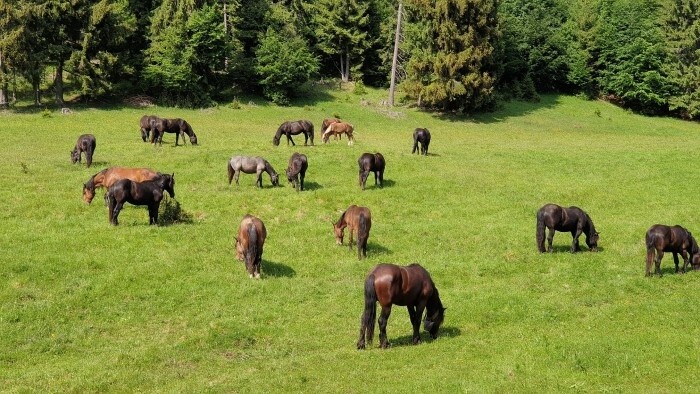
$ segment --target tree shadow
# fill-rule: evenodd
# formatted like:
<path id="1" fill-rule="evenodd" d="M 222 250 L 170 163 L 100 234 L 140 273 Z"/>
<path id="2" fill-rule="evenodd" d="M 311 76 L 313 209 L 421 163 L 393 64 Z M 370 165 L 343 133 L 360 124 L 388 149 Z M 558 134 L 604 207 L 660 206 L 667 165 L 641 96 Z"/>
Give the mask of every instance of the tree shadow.
<path id="1" fill-rule="evenodd" d="M 286 265 L 266 260 L 263 260 L 262 265 L 262 271 L 263 275 L 267 276 L 276 277 L 285 277 L 289 278 L 293 277 L 297 274 L 294 269 Z"/>
<path id="2" fill-rule="evenodd" d="M 453 122 L 471 122 L 485 124 L 497 123 L 502 122 L 510 118 L 519 117 L 545 109 L 550 109 L 555 107 L 561 103 L 560 95 L 552 94 L 542 95 L 536 100 L 529 101 L 521 100 L 512 100 L 500 102 L 495 110 L 491 112 L 486 112 L 463 114 L 458 114 L 450 112 L 438 112 L 432 113 L 432 116 L 444 121 Z"/>

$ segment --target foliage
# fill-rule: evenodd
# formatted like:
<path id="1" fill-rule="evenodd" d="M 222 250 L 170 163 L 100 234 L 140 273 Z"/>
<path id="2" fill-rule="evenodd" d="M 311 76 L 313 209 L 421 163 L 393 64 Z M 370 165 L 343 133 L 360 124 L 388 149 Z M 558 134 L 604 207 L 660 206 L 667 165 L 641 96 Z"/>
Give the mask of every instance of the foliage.
<path id="1" fill-rule="evenodd" d="M 693 0 L 674 0 L 665 25 L 666 40 L 669 47 L 669 60 L 666 64 L 666 70 L 673 88 L 670 100 L 670 109 L 679 113 L 683 118 L 696 119 L 700 118 L 700 4 Z"/>

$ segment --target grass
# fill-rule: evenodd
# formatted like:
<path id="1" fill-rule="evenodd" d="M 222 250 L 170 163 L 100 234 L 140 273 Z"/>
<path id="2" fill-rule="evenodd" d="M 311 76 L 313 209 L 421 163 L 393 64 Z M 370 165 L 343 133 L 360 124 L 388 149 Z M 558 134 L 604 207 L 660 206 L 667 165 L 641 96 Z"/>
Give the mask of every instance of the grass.
<path id="1" fill-rule="evenodd" d="M 363 97 L 344 91 L 330 91 L 287 108 L 242 99 L 235 105 L 199 110 L 169 108 L 77 107 L 68 115 L 27 111 L 1 113 L 4 148 L 0 160 L 0 246 L 0 385 L 3 391 L 324 392 L 456 392 L 626 391 L 689 392 L 700 388 L 690 368 L 700 363 L 698 274 L 674 275 L 671 255 L 662 261 L 663 277 L 644 278 L 644 231 L 654 223 L 679 224 L 700 232 L 696 182 L 700 153 L 696 123 L 634 115 L 605 103 L 564 96 L 546 96 L 538 103 L 510 102 L 495 113 L 466 117 L 433 115 L 406 108 L 389 109 L 377 105 L 385 93 L 369 89 Z M 395 307 L 387 330 L 392 349 L 356 351 L 364 276 L 380 262 L 420 263 L 432 274 L 448 312 L 440 337 L 412 347 L 406 308 Z M 177 214 L 187 219 L 164 226 L 149 226 L 146 209 L 127 206 L 121 213 L 119 227 L 110 226 L 100 193 L 89 207 L 80 198 L 82 183 L 102 168 L 116 165 L 149 167 L 176 175 Z M 568 254 L 569 234 L 557 234 L 553 254 L 539 254 L 534 246 L 535 211 L 547 202 L 580 206 L 590 214 L 601 234 L 599 253 Z M 254 176 L 242 174 L 239 187 L 226 184 L 226 160 L 236 154 L 262 155 L 282 174 L 294 150 L 308 155 L 307 191 L 297 193 L 288 185 L 273 189 L 266 174 L 263 189 L 254 188 Z M 318 128 L 323 117 L 338 115 L 354 124 L 357 143 L 321 143 L 318 129 L 315 147 L 273 147 L 270 140 L 283 120 L 311 119 Z M 351 203 L 370 207 L 373 218 L 367 259 L 359 262 L 354 252 L 335 246 L 330 223 Z M 262 218 L 268 230 L 261 280 L 250 280 L 233 249 L 233 237 L 242 216 L 248 212 Z M 175 148 L 170 134 L 161 148 L 140 142 L 138 120 L 146 112 L 190 121 L 202 145 Z M 372 179 L 363 193 L 357 185 L 357 156 L 366 151 L 382 151 L 387 161 L 384 189 L 375 188 Z M 79 134 L 95 133 L 97 145 L 93 167 L 71 165 L 68 154 Z M 431 156 L 410 155 L 414 127 L 426 127 L 432 132 Z"/>

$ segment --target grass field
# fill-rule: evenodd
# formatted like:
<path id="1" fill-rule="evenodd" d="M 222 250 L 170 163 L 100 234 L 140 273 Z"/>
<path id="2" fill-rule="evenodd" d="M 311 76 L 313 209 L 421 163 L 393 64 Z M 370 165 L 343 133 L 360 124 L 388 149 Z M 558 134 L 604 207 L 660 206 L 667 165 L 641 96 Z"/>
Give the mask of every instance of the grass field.
<path id="1" fill-rule="evenodd" d="M 605 103 L 562 96 L 547 96 L 537 103 L 512 102 L 495 113 L 457 118 L 377 105 L 384 92 L 358 96 L 345 91 L 330 91 L 292 107 L 277 107 L 261 102 L 199 110 L 76 107 L 73 113 L 19 111 L 0 113 L 3 146 L 0 161 L 0 390 L 10 392 L 428 392 L 551 392 L 556 391 L 693 392 L 700 389 L 694 370 L 700 363 L 700 273 L 674 274 L 672 256 L 663 258 L 664 277 L 644 278 L 644 231 L 654 223 L 680 224 L 700 234 L 699 191 L 700 146 L 697 123 L 635 115 Z M 365 275 L 375 263 L 421 263 L 432 275 L 447 311 L 440 337 L 413 347 L 406 308 L 395 307 L 387 328 L 391 349 L 356 350 Z M 81 184 L 103 167 L 146 166 L 176 175 L 176 198 L 191 222 L 149 227 L 146 208 L 126 206 L 118 227 L 110 226 L 100 192 L 91 206 L 81 202 Z M 557 234 L 554 254 L 538 254 L 535 245 L 535 211 L 547 202 L 580 206 L 589 213 L 601 234 L 599 253 L 569 254 L 570 234 Z M 242 175 L 240 187 L 227 185 L 226 161 L 235 154 L 262 155 L 282 174 L 294 150 L 308 155 L 307 191 L 297 193 L 287 184 L 273 189 L 266 174 L 263 189 L 256 189 L 253 175 Z M 335 245 L 330 225 L 350 203 L 370 207 L 373 218 L 367 260 L 358 261 L 356 253 Z M 261 217 L 268 229 L 261 280 L 250 280 L 233 249 L 233 236 L 245 212 Z M 144 113 L 188 119 L 199 137 L 200 146 L 174 147 L 174 135 L 166 134 L 162 148 L 141 142 L 137 122 Z M 309 119 L 317 126 L 315 146 L 272 145 L 272 135 L 283 120 Z M 363 193 L 357 185 L 357 156 L 372 151 L 382 151 L 387 161 L 384 189 L 376 188 L 372 179 Z M 320 143 L 320 120 L 334 114 L 354 123 L 357 142 Z M 70 164 L 69 153 L 79 135 L 90 131 L 98 138 L 93 168 Z M 428 158 L 410 154 L 414 127 L 427 127 L 433 136 Z"/>

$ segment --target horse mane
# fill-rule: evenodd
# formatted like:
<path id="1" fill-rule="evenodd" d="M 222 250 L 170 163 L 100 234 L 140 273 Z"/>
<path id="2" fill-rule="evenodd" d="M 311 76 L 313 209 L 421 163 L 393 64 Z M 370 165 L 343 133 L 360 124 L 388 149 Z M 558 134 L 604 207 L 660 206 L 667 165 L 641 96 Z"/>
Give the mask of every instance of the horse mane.
<path id="1" fill-rule="evenodd" d="M 278 175 L 274 169 L 271 165 L 267 160 L 263 159 L 265 167 L 265 170 L 271 175 Z"/>
<path id="2" fill-rule="evenodd" d="M 443 305 L 439 296 L 438 290 L 433 283 L 433 293 L 427 301 L 426 305 L 427 313 L 431 315 L 436 312 L 442 313 L 443 309 Z"/>
<path id="3" fill-rule="evenodd" d="M 344 224 L 346 225 L 345 218 L 347 211 L 346 209 L 341 215 L 339 219 L 336 223 L 336 225 L 341 226 Z"/>
<path id="4" fill-rule="evenodd" d="M 92 176 L 84 186 L 93 192 L 94 192 L 95 188 L 95 181 L 94 181 L 97 176 L 101 174 L 104 175 L 107 171 L 110 168 L 105 168 Z"/>

